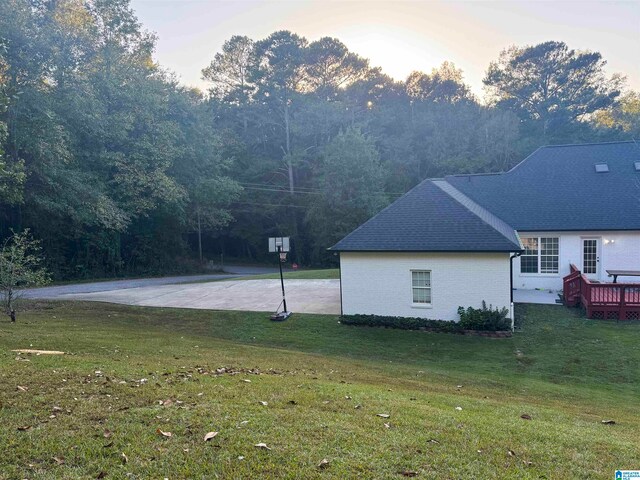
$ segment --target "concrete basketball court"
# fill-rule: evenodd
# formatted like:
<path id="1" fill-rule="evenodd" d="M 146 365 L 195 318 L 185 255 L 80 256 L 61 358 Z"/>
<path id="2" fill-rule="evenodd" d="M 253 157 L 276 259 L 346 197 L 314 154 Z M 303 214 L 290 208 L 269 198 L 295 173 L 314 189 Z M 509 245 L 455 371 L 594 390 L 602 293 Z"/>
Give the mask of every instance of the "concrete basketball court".
<path id="1" fill-rule="evenodd" d="M 281 301 L 281 291 L 280 280 L 238 280 L 201 283 L 159 285 L 93 292 L 58 295 L 58 299 L 97 301 L 142 306 L 166 307 L 221 310 L 259 311 L 274 312 Z M 336 279 L 316 280 L 285 280 L 285 285 L 288 310 L 297 313 L 340 314 L 340 282 Z"/>

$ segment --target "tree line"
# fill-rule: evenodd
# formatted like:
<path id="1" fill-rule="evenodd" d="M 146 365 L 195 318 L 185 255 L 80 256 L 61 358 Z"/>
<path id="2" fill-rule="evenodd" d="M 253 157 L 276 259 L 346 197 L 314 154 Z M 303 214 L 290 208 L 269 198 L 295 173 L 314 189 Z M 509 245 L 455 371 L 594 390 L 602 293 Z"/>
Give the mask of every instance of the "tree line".
<path id="1" fill-rule="evenodd" d="M 210 88 L 205 92 L 181 86 L 174 75 L 152 60 L 156 37 L 143 28 L 126 0 L 6 0 L 0 3 L 0 237 L 27 229 L 40 241 L 49 269 L 57 279 L 159 273 L 199 269 L 204 262 L 220 256 L 265 261 L 267 236 L 288 235 L 293 238 L 292 260 L 304 265 L 329 265 L 336 261 L 326 248 L 424 178 L 453 174 L 507 170 L 540 145 L 630 139 L 640 135 L 640 95 L 625 88 L 623 76 L 605 74 L 605 61 L 598 52 L 575 51 L 563 42 L 551 41 L 537 45 L 508 47 L 488 66 L 484 80 L 488 97 L 481 102 L 470 90 L 460 69 L 448 62 L 430 72 L 414 72 L 404 81 L 395 81 L 333 37 L 310 41 L 290 31 L 277 31 L 261 41 L 234 35 L 201 71 Z"/>

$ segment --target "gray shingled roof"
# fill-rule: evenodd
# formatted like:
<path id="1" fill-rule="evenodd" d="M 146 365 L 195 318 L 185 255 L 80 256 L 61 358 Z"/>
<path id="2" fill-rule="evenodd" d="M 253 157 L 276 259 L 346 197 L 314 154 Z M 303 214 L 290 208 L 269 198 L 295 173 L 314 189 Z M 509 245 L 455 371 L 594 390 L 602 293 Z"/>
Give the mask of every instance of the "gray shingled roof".
<path id="1" fill-rule="evenodd" d="M 635 162 L 640 161 L 640 146 L 633 142 L 614 142 L 608 143 L 541 147 L 509 172 L 500 174 L 478 175 L 462 175 L 446 177 L 446 181 L 519 231 L 621 230 L 640 230 L 640 173 L 635 168 Z M 606 163 L 610 170 L 605 173 L 596 173 L 595 165 L 600 163 Z"/>
<path id="2" fill-rule="evenodd" d="M 516 231 L 640 230 L 640 173 L 635 164 L 640 161 L 640 146 L 633 142 L 613 142 L 607 143 L 541 147 L 507 173 L 495 174 L 449 176 L 444 180 L 426 180 L 358 228 L 330 249 L 336 251 L 518 251 L 522 247 Z M 595 164 L 608 164 L 608 173 L 597 173 Z"/>
<path id="3" fill-rule="evenodd" d="M 507 252 L 518 251 L 522 248 L 516 233 L 503 222 L 468 198 L 451 188 L 427 179 L 366 222 L 330 249 L 336 251 L 393 251 L 458 252 L 462 251 Z"/>

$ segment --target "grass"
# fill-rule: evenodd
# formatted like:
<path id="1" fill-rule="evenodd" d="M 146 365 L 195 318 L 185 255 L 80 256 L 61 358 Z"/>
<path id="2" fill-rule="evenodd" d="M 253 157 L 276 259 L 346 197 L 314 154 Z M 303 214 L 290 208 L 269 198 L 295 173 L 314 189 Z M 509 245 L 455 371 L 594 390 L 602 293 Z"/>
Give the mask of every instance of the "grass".
<path id="1" fill-rule="evenodd" d="M 339 269 L 318 269 L 314 270 L 301 270 L 284 272 L 283 275 L 284 279 L 339 279 L 340 277 Z M 280 279 L 279 273 L 275 273 L 273 274 L 267 274 L 247 276 L 238 279 L 250 280 L 261 279 Z"/>
<path id="2" fill-rule="evenodd" d="M 340 273 L 339 269 L 316 269 L 314 270 L 305 270 L 289 271 L 283 272 L 283 279 L 340 279 Z M 224 281 L 254 280 L 265 279 L 280 279 L 280 273 L 270 273 L 268 274 L 248 275 L 230 278 L 198 280 L 191 282 L 185 282 L 188 283 L 206 283 Z"/>
<path id="3" fill-rule="evenodd" d="M 413 471 L 421 478 L 611 478 L 615 469 L 640 466 L 637 436 L 640 426 L 636 405 L 640 390 L 640 325 L 592 321 L 560 306 L 519 306 L 521 331 L 508 340 L 338 325 L 336 317 L 297 314 L 284 323 L 269 322 L 262 313 L 159 309 L 85 303 L 32 303 L 16 324 L 0 323 L 0 479 L 113 478 L 400 478 Z M 57 349 L 70 353 L 63 356 L 15 355 L 13 348 Z M 208 431 L 220 432 L 212 441 L 202 441 Z M 616 425 L 602 425 L 602 419 L 615 419 Z M 157 433 L 158 429 L 173 433 L 169 439 Z M 264 441 L 271 451 L 253 447 Z M 322 458 L 330 461 L 325 468 L 317 467 Z M 215 374 L 220 366 L 233 371 Z"/>

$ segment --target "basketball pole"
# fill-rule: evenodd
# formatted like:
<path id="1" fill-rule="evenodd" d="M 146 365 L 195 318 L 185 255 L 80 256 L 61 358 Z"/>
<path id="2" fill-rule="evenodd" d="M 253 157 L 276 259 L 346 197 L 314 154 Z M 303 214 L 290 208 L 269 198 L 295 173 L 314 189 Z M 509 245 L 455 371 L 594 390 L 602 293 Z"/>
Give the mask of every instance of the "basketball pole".
<path id="1" fill-rule="evenodd" d="M 278 259 L 280 276 L 282 293 L 283 300 L 284 312 L 288 312 L 287 307 L 286 301 L 284 284 L 283 277 L 282 265 L 282 261 L 280 257 L 281 249 L 282 247 L 278 245 L 277 247 L 278 255 Z"/>

